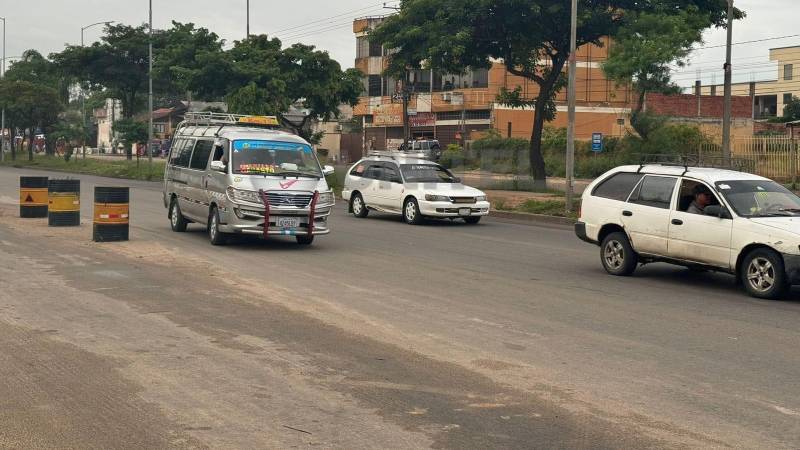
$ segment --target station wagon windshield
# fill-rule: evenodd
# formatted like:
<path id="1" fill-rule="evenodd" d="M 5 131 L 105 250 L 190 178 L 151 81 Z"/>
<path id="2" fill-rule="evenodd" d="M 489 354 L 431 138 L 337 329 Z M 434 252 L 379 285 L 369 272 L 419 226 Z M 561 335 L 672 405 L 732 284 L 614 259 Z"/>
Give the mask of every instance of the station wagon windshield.
<path id="1" fill-rule="evenodd" d="M 409 183 L 456 183 L 456 178 L 448 171 L 440 166 L 432 164 L 403 164 L 401 170 L 405 181 Z"/>
<path id="2" fill-rule="evenodd" d="M 800 198 L 783 186 L 773 181 L 751 180 L 722 181 L 716 184 L 718 191 L 722 193 L 738 215 L 745 217 L 775 217 L 800 215 Z"/>
<path id="3" fill-rule="evenodd" d="M 234 174 L 274 176 L 293 176 L 322 178 L 322 174 L 319 163 L 311 147 L 305 144 L 260 140 L 235 140 L 232 147 L 232 169 Z"/>

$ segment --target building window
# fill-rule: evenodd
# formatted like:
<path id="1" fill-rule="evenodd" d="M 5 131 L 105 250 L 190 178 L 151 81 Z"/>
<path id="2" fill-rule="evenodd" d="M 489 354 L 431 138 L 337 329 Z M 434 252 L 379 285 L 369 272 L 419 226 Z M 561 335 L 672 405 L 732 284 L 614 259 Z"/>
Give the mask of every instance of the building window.
<path id="1" fill-rule="evenodd" d="M 616 122 L 617 122 L 617 125 L 622 126 L 626 125 L 625 124 L 625 118 L 618 118 Z"/>
<path id="2" fill-rule="evenodd" d="M 491 120 L 491 110 L 468 110 L 464 112 L 465 120 Z M 451 111 L 449 112 L 440 112 L 436 113 L 437 120 L 443 120 L 441 121 L 450 120 L 462 120 L 462 111 Z"/>
<path id="3" fill-rule="evenodd" d="M 357 54 L 356 56 L 358 59 L 363 58 L 370 56 L 370 43 L 367 37 L 357 37 Z"/>
<path id="4" fill-rule="evenodd" d="M 783 96 L 783 101 L 784 105 L 791 103 L 793 99 L 793 94 L 789 93 L 785 93 Z"/>
<path id="5" fill-rule="evenodd" d="M 793 78 L 793 64 L 785 64 L 784 67 L 784 80 L 792 80 Z"/>
<path id="6" fill-rule="evenodd" d="M 370 42 L 369 45 L 369 56 L 372 57 L 379 57 L 383 55 L 382 45 L 380 43 L 374 42 Z"/>
<path id="7" fill-rule="evenodd" d="M 166 129 L 165 124 L 161 123 L 154 123 L 153 126 L 154 132 L 157 133 L 163 134 L 164 133 Z"/>
<path id="8" fill-rule="evenodd" d="M 382 77 L 379 75 L 369 75 L 368 80 L 368 96 L 373 97 L 381 96 L 382 94 L 381 87 L 382 81 Z"/>

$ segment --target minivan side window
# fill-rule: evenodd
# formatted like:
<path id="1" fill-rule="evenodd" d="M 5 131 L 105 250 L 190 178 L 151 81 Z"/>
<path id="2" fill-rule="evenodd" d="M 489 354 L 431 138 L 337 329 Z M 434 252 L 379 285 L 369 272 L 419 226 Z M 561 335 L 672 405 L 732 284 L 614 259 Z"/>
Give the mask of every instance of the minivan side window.
<path id="1" fill-rule="evenodd" d="M 398 168 L 392 164 L 385 164 L 384 169 L 383 180 L 390 182 L 399 182 L 401 179 Z"/>
<path id="2" fill-rule="evenodd" d="M 634 188 L 644 175 L 637 173 L 627 173 L 621 172 L 613 175 L 594 188 L 592 195 L 598 197 L 621 201 L 626 201 Z"/>
<path id="3" fill-rule="evenodd" d="M 183 145 L 178 149 L 176 149 L 178 152 L 175 159 L 174 165 L 180 167 L 188 167 L 191 157 L 195 141 L 193 140 L 187 139 L 183 141 Z"/>
<path id="4" fill-rule="evenodd" d="M 676 178 L 653 176 L 647 176 L 645 178 L 631 197 L 630 202 L 647 206 L 669 210 L 673 193 L 677 182 Z"/>
<path id="5" fill-rule="evenodd" d="M 201 170 L 205 170 L 207 167 L 213 145 L 213 141 L 209 140 L 198 140 L 191 158 L 190 167 L 192 169 Z"/>
<path id="6" fill-rule="evenodd" d="M 172 141 L 170 148 L 170 152 L 169 165 L 175 165 L 177 160 L 180 155 L 181 148 L 182 148 L 185 141 L 184 139 L 176 138 Z"/>

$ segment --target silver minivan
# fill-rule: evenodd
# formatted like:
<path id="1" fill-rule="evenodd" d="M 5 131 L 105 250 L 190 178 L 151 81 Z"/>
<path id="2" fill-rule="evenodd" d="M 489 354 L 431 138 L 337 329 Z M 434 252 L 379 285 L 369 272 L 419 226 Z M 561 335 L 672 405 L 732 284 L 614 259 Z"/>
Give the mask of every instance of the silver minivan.
<path id="1" fill-rule="evenodd" d="M 206 227 L 212 245 L 223 245 L 231 235 L 293 236 L 299 244 L 310 245 L 316 236 L 330 233 L 328 219 L 334 205 L 334 195 L 324 177 L 333 173 L 331 166 L 322 167 L 311 145 L 299 136 L 277 129 L 279 121 L 272 117 L 209 113 L 187 113 L 185 120 L 178 127 L 173 138 L 164 178 L 164 205 L 168 210 L 172 231 L 183 232 L 191 222 Z"/>

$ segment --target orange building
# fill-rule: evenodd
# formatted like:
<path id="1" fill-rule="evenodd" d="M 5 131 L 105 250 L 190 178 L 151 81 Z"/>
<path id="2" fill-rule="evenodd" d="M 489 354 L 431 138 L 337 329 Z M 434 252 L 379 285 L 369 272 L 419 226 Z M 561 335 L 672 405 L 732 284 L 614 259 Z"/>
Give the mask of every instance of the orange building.
<path id="1" fill-rule="evenodd" d="M 497 102 L 497 97 L 503 88 L 510 90 L 520 87 L 525 98 L 534 99 L 538 92 L 538 86 L 532 81 L 513 75 L 507 71 L 502 61 L 494 61 L 490 68 L 473 70 L 461 75 L 436 73 L 429 70 L 416 70 L 411 73 L 412 93 L 409 106 L 411 133 L 414 138 L 437 138 L 443 146 L 460 141 L 462 133 L 467 141 L 475 139 L 493 127 L 505 136 L 530 139 L 533 121 L 533 108 L 515 109 Z M 364 93 L 353 114 L 363 120 L 365 147 L 375 149 L 390 149 L 402 142 L 403 136 L 402 103 L 398 97 L 399 85 L 395 79 L 382 75 L 387 63 L 387 50 L 368 41 L 367 33 L 384 20 L 386 16 L 361 18 L 354 21 L 353 30 L 356 36 L 357 52 L 355 66 L 365 74 Z M 610 42 L 605 39 L 602 46 L 588 45 L 579 48 L 577 55 L 577 109 L 576 138 L 588 140 L 596 131 L 611 136 L 624 135 L 633 96 L 627 87 L 620 88 L 605 78 L 600 65 L 607 56 Z M 567 127 L 566 88 L 557 95 L 558 116 L 548 126 Z"/>

